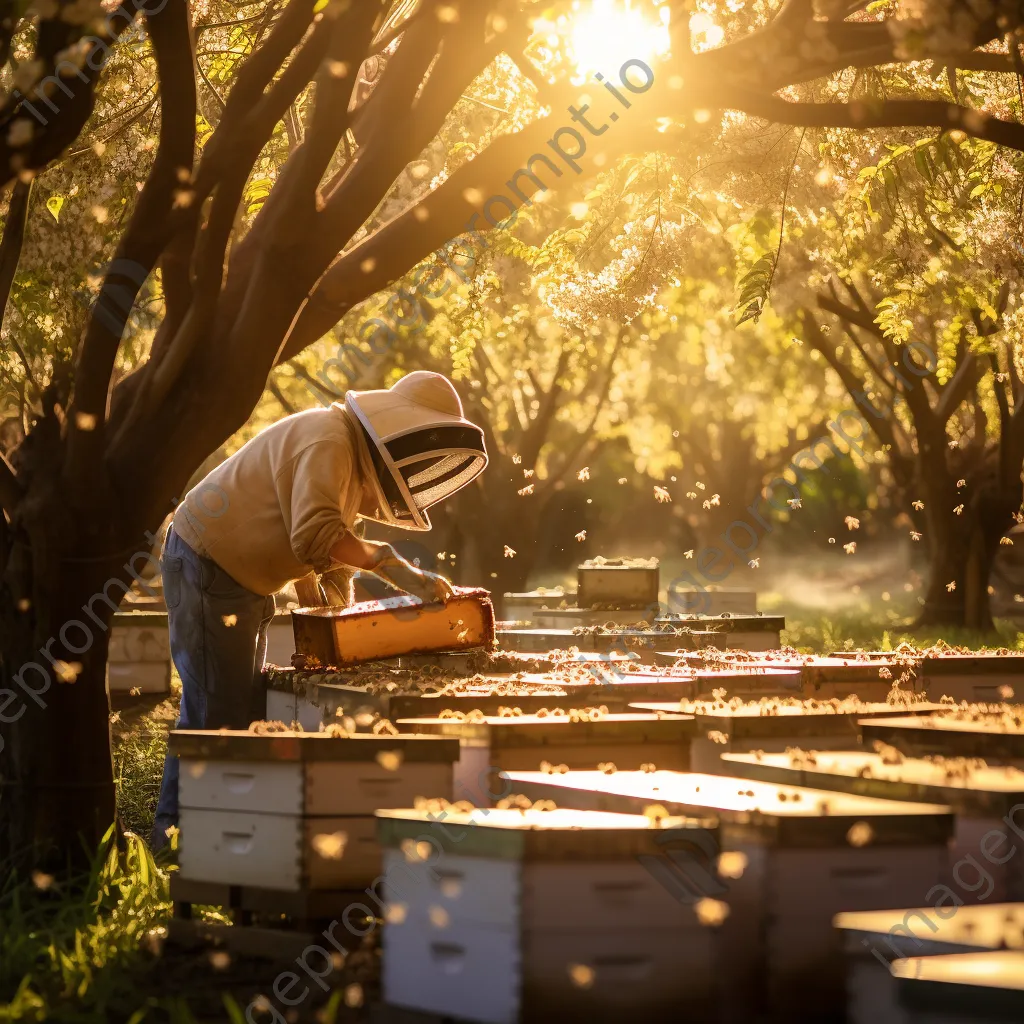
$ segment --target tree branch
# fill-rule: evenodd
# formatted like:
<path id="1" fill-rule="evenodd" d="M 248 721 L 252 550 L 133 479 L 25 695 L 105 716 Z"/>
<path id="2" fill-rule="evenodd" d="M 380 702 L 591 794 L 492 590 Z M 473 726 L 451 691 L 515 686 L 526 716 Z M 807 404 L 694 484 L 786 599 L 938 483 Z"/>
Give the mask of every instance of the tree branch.
<path id="1" fill-rule="evenodd" d="M 715 100 L 710 95 L 706 98 L 720 107 L 740 110 L 752 116 L 761 117 L 776 123 L 805 127 L 828 127 L 857 129 L 907 127 L 930 127 L 945 131 L 960 130 L 971 136 L 1019 151 L 1024 151 L 1024 124 L 1003 120 L 978 110 L 937 100 L 902 100 L 854 101 L 844 104 L 820 103 L 791 101 L 758 93 L 753 90 L 729 87 Z"/>
<path id="2" fill-rule="evenodd" d="M 75 374 L 75 394 L 68 429 L 68 458 L 65 466 L 67 479 L 90 485 L 104 445 L 104 426 L 111 375 L 125 326 L 140 290 L 171 237 L 171 215 L 178 194 L 191 176 L 194 151 L 197 108 L 193 48 L 188 8 L 184 3 L 165 4 L 158 12 L 146 18 L 155 53 L 161 89 L 162 109 L 159 144 L 154 163 L 115 256 L 106 275 L 80 347 Z"/>
<path id="3" fill-rule="evenodd" d="M 8 208 L 8 213 L 0 249 L 0 328 L 4 321 L 12 287 L 20 260 L 23 246 L 32 186 L 31 181 L 18 180 L 13 187 Z M 31 379 L 31 368 L 26 364 L 26 372 Z"/>

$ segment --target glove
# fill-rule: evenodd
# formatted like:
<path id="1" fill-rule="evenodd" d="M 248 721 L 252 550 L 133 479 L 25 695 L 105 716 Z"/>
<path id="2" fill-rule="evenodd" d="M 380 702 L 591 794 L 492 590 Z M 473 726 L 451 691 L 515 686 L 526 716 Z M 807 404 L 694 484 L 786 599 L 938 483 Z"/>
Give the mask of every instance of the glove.
<path id="1" fill-rule="evenodd" d="M 436 602 L 445 602 L 455 592 L 452 584 L 445 577 L 415 567 L 404 559 L 388 545 L 382 548 L 380 558 L 371 571 L 398 589 L 419 599 L 425 603 Z"/>

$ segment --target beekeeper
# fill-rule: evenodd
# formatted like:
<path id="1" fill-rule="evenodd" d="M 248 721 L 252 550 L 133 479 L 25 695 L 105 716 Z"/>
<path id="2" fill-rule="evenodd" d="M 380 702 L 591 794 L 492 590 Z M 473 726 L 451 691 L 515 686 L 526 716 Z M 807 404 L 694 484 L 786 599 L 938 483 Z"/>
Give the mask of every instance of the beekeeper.
<path id="1" fill-rule="evenodd" d="M 183 685 L 177 728 L 247 728 L 251 721 L 264 717 L 264 688 L 256 682 L 265 660 L 267 631 L 275 611 L 274 594 L 289 584 L 341 566 L 370 572 L 398 589 L 426 600 L 445 600 L 452 592 L 448 580 L 413 566 L 386 543 L 359 539 L 352 530 L 361 517 L 408 530 L 429 531 L 428 508 L 469 484 L 488 464 L 482 430 L 464 417 L 461 401 L 452 383 L 441 374 L 419 371 L 404 376 L 390 389 L 347 392 L 344 402 L 286 417 L 259 434 L 197 484 L 179 504 L 164 542 L 162 569 L 172 658 Z M 151 842 L 155 849 L 166 842 L 166 830 L 178 821 L 177 760 L 168 756 Z"/>

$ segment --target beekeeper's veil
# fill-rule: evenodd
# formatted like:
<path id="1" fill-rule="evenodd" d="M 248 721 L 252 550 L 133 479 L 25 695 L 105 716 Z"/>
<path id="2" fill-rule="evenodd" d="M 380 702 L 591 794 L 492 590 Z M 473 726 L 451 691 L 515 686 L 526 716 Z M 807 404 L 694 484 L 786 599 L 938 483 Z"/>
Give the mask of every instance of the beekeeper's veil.
<path id="1" fill-rule="evenodd" d="M 373 483 L 377 491 L 379 521 L 410 530 L 430 530 L 428 508 L 466 486 L 488 465 L 482 430 L 464 417 L 462 403 L 452 383 L 441 374 L 416 370 L 401 379 L 389 389 L 346 392 L 345 407 L 363 428 L 374 470 Z"/>

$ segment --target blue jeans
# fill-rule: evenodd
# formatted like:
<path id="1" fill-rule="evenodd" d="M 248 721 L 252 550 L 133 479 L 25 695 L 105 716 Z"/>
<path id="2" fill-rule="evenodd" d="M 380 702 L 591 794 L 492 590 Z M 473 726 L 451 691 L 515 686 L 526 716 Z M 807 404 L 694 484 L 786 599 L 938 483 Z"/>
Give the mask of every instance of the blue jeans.
<path id="1" fill-rule="evenodd" d="M 245 589 L 214 562 L 196 553 L 170 528 L 165 539 L 162 561 L 163 589 L 168 612 L 171 655 L 183 686 L 177 729 L 247 729 L 251 721 L 265 718 L 265 689 L 260 678 L 266 656 L 267 632 L 275 611 L 274 596 L 262 596 Z M 166 843 L 165 829 L 178 822 L 178 759 L 168 754 L 150 844 L 155 850 Z"/>

